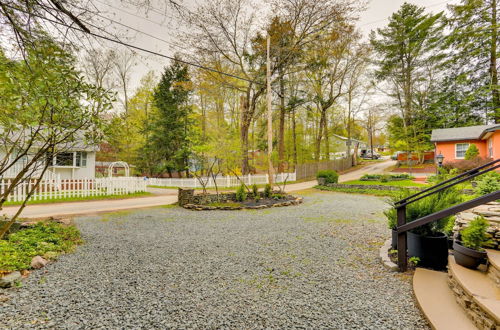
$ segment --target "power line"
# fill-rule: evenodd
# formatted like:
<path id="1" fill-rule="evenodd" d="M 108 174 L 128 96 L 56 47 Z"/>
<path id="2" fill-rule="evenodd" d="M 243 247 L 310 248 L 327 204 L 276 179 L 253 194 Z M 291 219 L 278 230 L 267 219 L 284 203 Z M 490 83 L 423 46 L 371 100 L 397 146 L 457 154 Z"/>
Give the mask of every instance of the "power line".
<path id="1" fill-rule="evenodd" d="M 181 63 L 202 69 L 208 71 L 244 81 L 256 84 L 263 85 L 262 83 L 242 77 L 221 71 L 208 67 L 194 63 L 183 60 L 154 51 L 134 45 L 130 44 L 111 38 L 92 32 L 93 31 L 88 32 L 82 29 L 60 22 L 50 19 L 34 13 L 31 13 L 23 9 L 14 7 L 5 3 L 6 7 L 26 13 L 26 14 L 34 16 L 52 23 L 64 26 L 67 28 L 84 33 L 118 44 L 134 49 L 154 55 L 172 60 Z"/>

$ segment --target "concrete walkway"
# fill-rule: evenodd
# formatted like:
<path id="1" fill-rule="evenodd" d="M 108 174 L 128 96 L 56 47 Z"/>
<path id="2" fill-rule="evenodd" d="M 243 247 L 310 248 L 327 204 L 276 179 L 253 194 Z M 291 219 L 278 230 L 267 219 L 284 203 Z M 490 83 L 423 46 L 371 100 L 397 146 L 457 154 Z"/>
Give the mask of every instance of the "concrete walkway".
<path id="1" fill-rule="evenodd" d="M 99 213 L 160 206 L 177 203 L 177 189 L 172 189 L 148 188 L 155 196 L 112 200 L 102 200 L 62 203 L 28 205 L 22 213 L 21 217 L 26 218 L 39 218 L 69 216 L 95 214 Z M 368 173 L 373 174 L 381 173 L 388 168 L 395 165 L 395 161 L 390 160 L 383 162 L 378 162 L 339 176 L 339 182 L 343 182 L 358 179 L 364 174 Z M 291 192 L 309 189 L 317 185 L 316 180 L 286 185 L 286 191 Z M 0 212 L 0 214 L 13 215 L 18 210 L 18 206 L 12 206 L 10 207 L 4 207 Z"/>

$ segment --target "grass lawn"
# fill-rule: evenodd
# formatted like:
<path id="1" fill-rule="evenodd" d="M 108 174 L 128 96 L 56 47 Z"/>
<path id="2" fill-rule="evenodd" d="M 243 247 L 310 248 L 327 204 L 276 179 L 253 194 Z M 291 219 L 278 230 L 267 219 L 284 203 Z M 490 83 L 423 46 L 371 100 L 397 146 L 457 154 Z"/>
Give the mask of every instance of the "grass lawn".
<path id="1" fill-rule="evenodd" d="M 418 183 L 411 180 L 401 180 L 384 182 L 378 181 L 370 181 L 356 180 L 352 180 L 350 181 L 342 182 L 342 184 L 346 184 L 365 185 L 381 185 L 386 186 L 407 187 L 424 187 L 427 185 L 423 183 Z"/>
<path id="2" fill-rule="evenodd" d="M 315 186 L 314 188 L 325 191 L 330 191 L 346 193 L 361 194 L 369 195 L 380 196 L 390 197 L 398 195 L 400 193 L 397 191 L 393 191 L 374 189 L 369 189 L 347 188 L 349 187 L 343 188 L 332 187 L 322 186 Z"/>
<path id="3" fill-rule="evenodd" d="M 28 202 L 28 205 L 39 204 L 46 204 L 68 202 L 86 201 L 101 200 L 106 200 L 123 199 L 139 197 L 148 196 L 153 194 L 146 192 L 138 192 L 136 193 L 125 194 L 117 195 L 106 195 L 79 197 L 57 198 L 52 199 L 34 200 Z M 3 206 L 21 205 L 23 202 L 16 202 L 10 201 L 12 202 L 5 202 Z"/>

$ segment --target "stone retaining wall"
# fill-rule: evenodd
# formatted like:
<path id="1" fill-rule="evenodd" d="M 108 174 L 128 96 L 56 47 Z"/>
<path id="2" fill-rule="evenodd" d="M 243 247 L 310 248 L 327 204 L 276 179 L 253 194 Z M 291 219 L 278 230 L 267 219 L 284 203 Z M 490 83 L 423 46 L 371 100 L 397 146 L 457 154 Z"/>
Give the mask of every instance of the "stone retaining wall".
<path id="1" fill-rule="evenodd" d="M 457 214 L 455 218 L 455 225 L 453 230 L 455 238 L 463 228 L 467 227 L 468 223 L 476 217 L 480 215 L 484 217 L 489 223 L 489 227 L 487 231 L 491 236 L 491 240 L 494 242 L 492 248 L 496 250 L 500 250 L 500 203 L 496 202 L 492 202 L 487 204 L 479 206 L 468 211 Z"/>
<path id="2" fill-rule="evenodd" d="M 449 287 L 453 292 L 455 296 L 457 302 L 463 309 L 467 315 L 479 329 L 490 330 L 498 329 L 499 324 L 488 314 L 482 310 L 480 306 L 476 303 L 472 296 L 467 293 L 458 283 L 449 272 L 448 283 Z"/>

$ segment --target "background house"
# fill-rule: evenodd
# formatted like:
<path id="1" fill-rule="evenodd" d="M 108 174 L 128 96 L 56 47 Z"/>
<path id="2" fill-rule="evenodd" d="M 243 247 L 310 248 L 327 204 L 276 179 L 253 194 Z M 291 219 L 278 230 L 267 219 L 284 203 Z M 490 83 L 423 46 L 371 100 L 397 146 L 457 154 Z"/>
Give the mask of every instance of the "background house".
<path id="1" fill-rule="evenodd" d="M 465 153 L 471 144 L 475 144 L 479 151 L 480 158 L 491 158 L 495 159 L 500 158 L 500 125 L 496 124 L 492 125 L 484 125 L 452 128 L 440 129 L 433 129 L 431 139 L 435 146 L 435 155 L 443 154 L 445 161 L 457 161 L 465 159 Z"/>
<path id="2" fill-rule="evenodd" d="M 47 158 L 50 163 L 45 175 L 47 179 L 58 177 L 61 179 L 81 179 L 86 178 L 91 179 L 95 178 L 95 157 L 97 149 L 95 146 L 86 146 L 82 143 L 75 143 L 75 145 L 62 152 L 56 154 L 52 156 L 48 155 Z M 3 178 L 5 179 L 14 178 L 22 169 L 28 160 L 29 156 L 20 160 L 12 166 L 9 170 L 4 173 Z"/>

